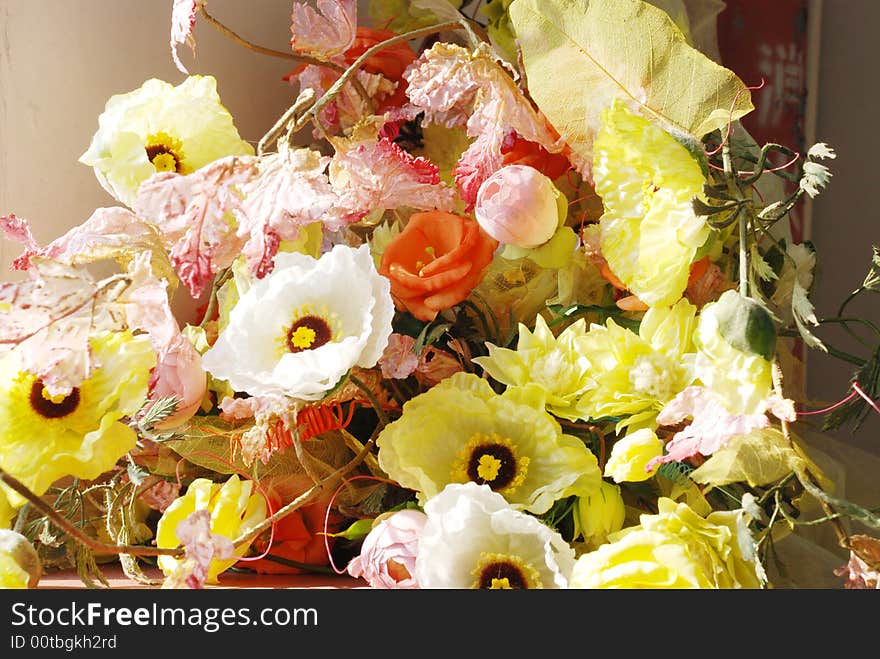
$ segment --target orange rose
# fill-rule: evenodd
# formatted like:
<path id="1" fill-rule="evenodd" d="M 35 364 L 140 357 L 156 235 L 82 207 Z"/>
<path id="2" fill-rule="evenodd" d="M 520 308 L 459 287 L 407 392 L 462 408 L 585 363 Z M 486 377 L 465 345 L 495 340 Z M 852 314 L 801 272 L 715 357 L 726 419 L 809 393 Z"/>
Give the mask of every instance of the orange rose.
<path id="1" fill-rule="evenodd" d="M 383 253 L 379 273 L 390 279 L 392 295 L 398 308 L 407 311 L 419 320 L 432 321 L 439 311 L 449 308 L 465 299 L 482 278 L 499 243 L 481 229 L 476 220 L 441 211 L 427 211 L 413 214 L 403 231 L 390 242 Z"/>

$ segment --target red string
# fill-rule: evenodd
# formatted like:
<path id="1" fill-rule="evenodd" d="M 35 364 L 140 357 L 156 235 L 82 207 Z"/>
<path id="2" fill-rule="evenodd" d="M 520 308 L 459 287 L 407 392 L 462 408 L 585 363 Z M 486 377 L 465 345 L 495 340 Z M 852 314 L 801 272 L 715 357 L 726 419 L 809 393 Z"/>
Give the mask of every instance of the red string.
<path id="1" fill-rule="evenodd" d="M 723 147 L 727 142 L 732 132 L 732 117 L 734 108 L 743 90 L 738 90 L 731 104 L 729 112 L 729 118 L 727 123 L 725 135 L 720 144 L 715 150 L 705 152 L 709 156 L 714 155 L 721 151 Z M 756 86 L 748 86 L 744 89 L 751 91 L 759 90 L 765 86 L 765 80 L 762 76 L 760 84 Z"/>
<path id="2" fill-rule="evenodd" d="M 868 404 L 870 406 L 880 415 L 880 408 L 875 401 L 870 398 L 860 387 L 857 382 L 853 382 L 852 385 L 853 388 Z"/>
<path id="3" fill-rule="evenodd" d="M 232 468 L 236 474 L 255 484 L 256 489 L 266 502 L 268 511 L 268 516 L 271 517 L 275 511 L 267 492 L 260 482 L 251 478 L 248 474 L 237 468 L 233 463 L 218 455 L 207 451 L 195 451 L 187 455 L 201 455 L 210 457 Z M 275 534 L 276 523 L 274 519 L 271 525 L 269 541 L 265 550 L 261 555 L 253 557 L 241 557 L 237 560 L 246 562 L 260 560 L 269 554 L 273 545 Z M 178 487 L 182 487 L 180 472 L 180 466 L 188 458 L 184 457 L 177 462 L 175 470 Z M 219 490 L 214 495 L 218 494 Z"/>
<path id="4" fill-rule="evenodd" d="M 333 560 L 330 549 L 329 542 L 329 518 L 333 503 L 337 495 L 346 484 L 352 481 L 364 479 L 387 483 L 393 485 L 398 486 L 399 484 L 391 480 L 368 475 L 360 475 L 344 479 L 333 493 L 327 505 L 325 515 L 323 532 L 325 549 L 329 563 L 334 572 L 339 575 L 346 574 L 346 570 L 342 570 L 338 569 Z"/>
<path id="5" fill-rule="evenodd" d="M 797 412 L 797 416 L 805 416 L 825 414 L 851 401 L 858 393 L 854 391 L 842 400 L 830 406 L 823 409 L 813 411 Z"/>

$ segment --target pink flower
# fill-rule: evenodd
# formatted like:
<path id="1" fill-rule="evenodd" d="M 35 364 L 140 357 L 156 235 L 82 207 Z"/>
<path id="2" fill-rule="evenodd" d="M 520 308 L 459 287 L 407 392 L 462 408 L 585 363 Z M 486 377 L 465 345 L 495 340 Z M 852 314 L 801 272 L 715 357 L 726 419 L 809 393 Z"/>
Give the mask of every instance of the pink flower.
<path id="1" fill-rule="evenodd" d="M 382 373 L 385 378 L 404 379 L 414 372 L 419 365 L 419 357 L 414 351 L 415 339 L 411 336 L 394 333 L 390 336 L 383 354 L 379 361 Z"/>
<path id="2" fill-rule="evenodd" d="M 155 400 L 165 397 L 175 397 L 179 400 L 176 412 L 155 425 L 155 429 L 165 429 L 177 427 L 191 418 L 199 408 L 206 393 L 207 377 L 201 363 L 201 357 L 184 334 L 178 334 L 160 354 L 150 382 L 150 399 Z"/>
<path id="3" fill-rule="evenodd" d="M 558 202 L 561 195 L 550 180 L 535 168 L 524 165 L 509 165 L 501 168 L 486 179 L 479 188 L 474 212 L 477 220 L 484 231 L 500 242 L 524 248 L 533 248 L 545 243 L 554 235 L 559 225 L 560 208 Z"/>
<path id="4" fill-rule="evenodd" d="M 348 563 L 347 571 L 353 576 L 364 578 L 372 588 L 391 589 L 415 589 L 420 588 L 414 576 L 419 537 L 427 518 L 424 513 L 414 510 L 401 510 L 387 517 L 374 526 L 363 542 L 360 555 Z"/>

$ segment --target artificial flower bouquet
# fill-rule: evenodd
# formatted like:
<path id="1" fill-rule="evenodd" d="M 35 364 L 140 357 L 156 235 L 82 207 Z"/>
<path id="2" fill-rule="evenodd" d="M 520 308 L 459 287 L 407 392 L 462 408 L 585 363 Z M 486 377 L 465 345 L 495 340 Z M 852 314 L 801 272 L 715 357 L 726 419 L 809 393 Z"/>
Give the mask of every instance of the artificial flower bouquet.
<path id="1" fill-rule="evenodd" d="M 225 573 L 337 573 L 376 588 L 779 588 L 777 546 L 807 526 L 826 525 L 849 556 L 835 571 L 842 587 L 880 587 L 880 540 L 853 528 L 880 529 L 878 513 L 842 497 L 801 438 L 805 415 L 822 414 L 824 428 L 855 427 L 877 407 L 880 344 L 871 322 L 843 316 L 819 319 L 810 301 L 816 250 L 785 232 L 788 213 L 828 184 L 834 151 L 821 142 L 799 154 L 785 144 L 756 144 L 738 120 L 754 109 L 747 84 L 694 46 L 695 4 L 676 0 L 373 1 L 364 17 L 353 0 L 292 1 L 290 52 L 277 52 L 249 43 L 211 14 L 208 0 L 173 0 L 171 55 L 185 77 L 177 84 L 154 79 L 109 99 L 80 160 L 118 202 L 46 245 L 37 244 L 23 218 L 2 216 L 4 234 L 24 245 L 15 265 L 26 277 L 0 286 L 0 527 L 0 578 L 5 587 L 33 587 L 48 570 L 75 567 L 87 586 L 101 585 L 103 565 L 117 561 L 130 579 L 167 588 L 222 584 Z M 291 60 L 292 105 L 254 146 L 240 137 L 212 76 L 188 74 L 179 52 L 201 20 L 248 47 Z M 846 398 L 829 410 L 814 410 L 796 384 L 801 351 L 842 356 L 819 337 L 823 321 L 874 331 L 867 355 L 841 355 L 858 367 Z M 851 295 L 880 291 L 880 256 L 875 246 L 867 277 Z M 172 311 L 172 299 L 192 302 L 192 322 Z"/>

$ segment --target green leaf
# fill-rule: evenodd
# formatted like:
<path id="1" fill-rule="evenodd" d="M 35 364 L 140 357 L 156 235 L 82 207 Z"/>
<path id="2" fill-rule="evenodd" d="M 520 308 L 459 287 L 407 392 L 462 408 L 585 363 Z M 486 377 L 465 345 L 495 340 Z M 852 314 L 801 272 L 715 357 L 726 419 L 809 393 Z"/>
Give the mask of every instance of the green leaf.
<path id="1" fill-rule="evenodd" d="M 827 352 L 827 348 L 818 337 L 812 334 L 807 327 L 807 324 L 818 326 L 819 324 L 814 312 L 814 308 L 808 297 L 807 292 L 797 279 L 795 279 L 792 295 L 792 307 L 793 317 L 800 334 L 806 345 L 812 348 L 817 348 Z"/>
<path id="2" fill-rule="evenodd" d="M 880 249 L 876 246 L 872 246 L 873 252 L 871 267 L 867 276 L 866 277 L 862 286 L 865 289 L 873 291 L 880 292 Z"/>
<path id="3" fill-rule="evenodd" d="M 511 22 L 521 48 L 529 93 L 586 170 L 591 162 L 593 140 L 599 129 L 601 112 L 619 98 L 674 135 L 685 135 L 697 139 L 742 117 L 753 109 L 749 91 L 736 75 L 693 48 L 666 12 L 640 0 L 514 0 L 509 9 Z"/>
<path id="4" fill-rule="evenodd" d="M 339 537 L 354 541 L 366 537 L 372 528 L 373 523 L 373 519 L 361 519 L 356 521 L 343 531 L 335 533 L 326 533 L 327 536 L 332 537 Z"/>

